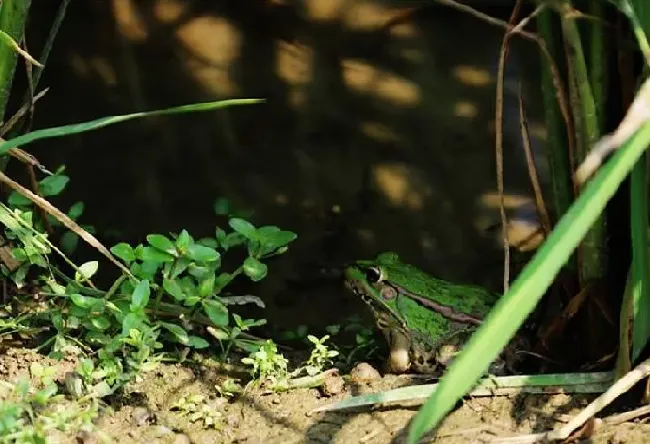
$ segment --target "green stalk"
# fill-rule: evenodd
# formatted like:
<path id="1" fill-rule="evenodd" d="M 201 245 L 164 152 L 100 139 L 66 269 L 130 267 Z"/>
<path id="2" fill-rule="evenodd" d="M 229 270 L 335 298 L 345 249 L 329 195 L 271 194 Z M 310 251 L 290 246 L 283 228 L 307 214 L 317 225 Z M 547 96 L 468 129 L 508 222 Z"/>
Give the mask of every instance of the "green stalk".
<path id="1" fill-rule="evenodd" d="M 551 183 L 551 197 L 553 202 L 555 215 L 558 219 L 567 211 L 574 197 L 571 179 L 572 174 L 569 153 L 570 148 L 567 133 L 567 125 L 564 121 L 557 99 L 554 85 L 552 72 L 547 58 L 541 53 L 541 81 L 545 119 L 547 127 L 547 148 L 546 152 L 550 169 Z M 556 37 L 559 34 L 554 12 L 547 8 L 538 15 L 537 22 L 538 32 L 545 42 L 548 49 L 554 60 L 561 60 L 563 54 Z M 567 265 L 568 268 L 575 270 L 575 257 L 574 255 Z"/>
<path id="2" fill-rule="evenodd" d="M 589 36 L 589 73 L 598 127 L 602 129 L 604 126 L 606 112 L 605 107 L 607 92 L 607 72 L 608 64 L 607 53 L 605 49 L 605 35 L 603 25 L 605 22 L 605 3 L 602 1 L 592 1 L 588 2 L 590 15 L 596 18 L 590 25 L 591 32 Z"/>
<path id="3" fill-rule="evenodd" d="M 648 203 L 647 180 L 647 153 L 644 153 L 633 169 L 631 176 L 631 227 L 632 249 L 632 271 L 634 310 L 632 362 L 637 359 L 650 336 L 650 302 L 648 290 L 650 286 L 650 277 L 648 273 L 650 269 L 650 263 L 648 255 Z"/>
<path id="4" fill-rule="evenodd" d="M 572 5 L 570 0 L 564 0 L 556 4 L 560 17 L 567 55 L 567 61 L 569 68 L 569 81 L 572 110 L 576 134 L 576 161 L 580 163 L 600 136 L 599 120 L 584 53 L 579 31 L 574 18 L 570 16 Z M 605 218 L 603 214 L 594 224 L 585 237 L 580 249 L 582 260 L 580 274 L 583 282 L 602 279 L 606 273 L 606 265 L 604 251 Z M 602 89 L 602 84 L 598 84 L 599 89 Z"/>
<path id="5" fill-rule="evenodd" d="M 14 39 L 19 44 L 22 40 L 31 0 L 3 0 L 0 9 L 0 29 Z M 3 121 L 6 110 L 6 106 L 10 95 L 15 69 L 17 62 L 17 53 L 7 45 L 0 45 L 0 121 Z"/>

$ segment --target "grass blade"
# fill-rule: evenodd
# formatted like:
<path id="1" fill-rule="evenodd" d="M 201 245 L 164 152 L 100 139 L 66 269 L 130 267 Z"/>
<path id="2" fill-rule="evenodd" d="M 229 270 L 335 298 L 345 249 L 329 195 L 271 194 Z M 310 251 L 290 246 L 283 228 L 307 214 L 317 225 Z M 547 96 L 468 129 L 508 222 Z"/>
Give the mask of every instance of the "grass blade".
<path id="1" fill-rule="evenodd" d="M 522 393 L 550 394 L 555 393 L 601 393 L 608 389 L 614 379 L 614 372 L 596 372 L 594 373 L 577 373 L 509 376 L 494 378 L 485 378 L 476 385 L 468 395 L 472 397 L 493 396 L 511 396 Z M 310 413 L 333 411 L 379 404 L 413 401 L 427 398 L 436 391 L 439 384 L 420 385 L 402 387 L 378 393 L 367 393 L 313 409 Z"/>
<path id="2" fill-rule="evenodd" d="M 621 183 L 629 173 L 650 143 L 650 122 L 646 124 L 623 145 L 586 186 L 583 192 L 558 223 L 554 230 L 513 284 L 511 288 L 497 303 L 482 325 L 472 337 L 442 379 L 439 386 L 415 417 L 410 427 L 408 441 L 413 444 L 429 430 L 438 425 L 459 399 L 471 389 L 533 310 L 556 276 L 602 211 Z"/>
<path id="3" fill-rule="evenodd" d="M 25 145 L 39 139 L 58 137 L 80 133 L 99 129 L 111 125 L 138 118 L 165 115 L 180 114 L 190 112 L 208 111 L 235 105 L 246 105 L 250 104 L 263 103 L 265 99 L 231 99 L 226 100 L 185 105 L 159 110 L 105 117 L 86 122 L 61 126 L 34 131 L 12 139 L 0 144 L 0 156 L 5 155 L 9 149 Z"/>

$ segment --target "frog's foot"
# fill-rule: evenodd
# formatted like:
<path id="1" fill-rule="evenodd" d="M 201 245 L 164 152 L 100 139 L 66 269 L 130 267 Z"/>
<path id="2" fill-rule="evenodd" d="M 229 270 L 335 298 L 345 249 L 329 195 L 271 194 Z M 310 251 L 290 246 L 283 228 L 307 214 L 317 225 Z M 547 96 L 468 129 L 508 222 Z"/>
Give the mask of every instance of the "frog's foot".
<path id="1" fill-rule="evenodd" d="M 452 344 L 446 344 L 439 347 L 436 352 L 436 361 L 445 367 L 449 367 L 454 358 L 457 356 L 461 349 L 456 345 Z"/>

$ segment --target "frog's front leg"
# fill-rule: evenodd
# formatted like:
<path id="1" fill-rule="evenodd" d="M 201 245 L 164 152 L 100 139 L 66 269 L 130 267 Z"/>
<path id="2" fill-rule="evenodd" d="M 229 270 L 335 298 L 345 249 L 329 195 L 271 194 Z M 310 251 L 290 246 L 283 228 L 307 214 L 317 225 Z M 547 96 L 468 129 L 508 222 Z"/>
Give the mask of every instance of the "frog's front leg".
<path id="1" fill-rule="evenodd" d="M 388 341 L 390 348 L 389 358 L 387 362 L 386 369 L 387 372 L 398 374 L 404 373 L 408 371 L 411 365 L 410 354 L 409 352 L 410 348 L 410 339 L 402 333 L 397 331 L 390 331 Z"/>

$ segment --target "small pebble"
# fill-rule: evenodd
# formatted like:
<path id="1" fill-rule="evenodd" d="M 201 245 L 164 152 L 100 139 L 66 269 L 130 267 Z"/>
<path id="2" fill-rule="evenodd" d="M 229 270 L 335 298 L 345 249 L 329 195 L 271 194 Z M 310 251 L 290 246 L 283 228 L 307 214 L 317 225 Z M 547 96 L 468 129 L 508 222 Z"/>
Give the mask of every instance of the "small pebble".
<path id="1" fill-rule="evenodd" d="M 333 374 L 335 375 L 330 375 L 325 378 L 321 387 L 322 393 L 326 396 L 334 396 L 340 394 L 343 390 L 345 386 L 345 383 L 342 377 L 337 374 Z"/>
<path id="2" fill-rule="evenodd" d="M 86 430 L 81 430 L 76 436 L 76 442 L 79 444 L 94 444 L 98 443 L 98 438 L 96 433 L 90 432 Z"/>
<path id="3" fill-rule="evenodd" d="M 350 372 L 350 379 L 355 382 L 364 382 L 377 380 L 381 379 L 380 373 L 373 367 L 369 363 L 361 362 L 354 367 Z"/>
<path id="4" fill-rule="evenodd" d="M 173 442 L 173 444 L 191 444 L 191 440 L 190 439 L 187 435 L 183 434 L 177 434 Z"/>
<path id="5" fill-rule="evenodd" d="M 228 426 L 231 427 L 237 427 L 240 421 L 239 415 L 233 414 L 232 414 L 228 416 L 226 420 Z"/>
<path id="6" fill-rule="evenodd" d="M 132 416 L 135 424 L 138 426 L 144 426 L 154 422 L 156 416 L 145 407 L 136 407 L 133 412 Z"/>
<path id="7" fill-rule="evenodd" d="M 175 432 L 166 426 L 160 425 L 156 427 L 155 431 L 156 437 L 160 437 L 172 434 Z"/>

